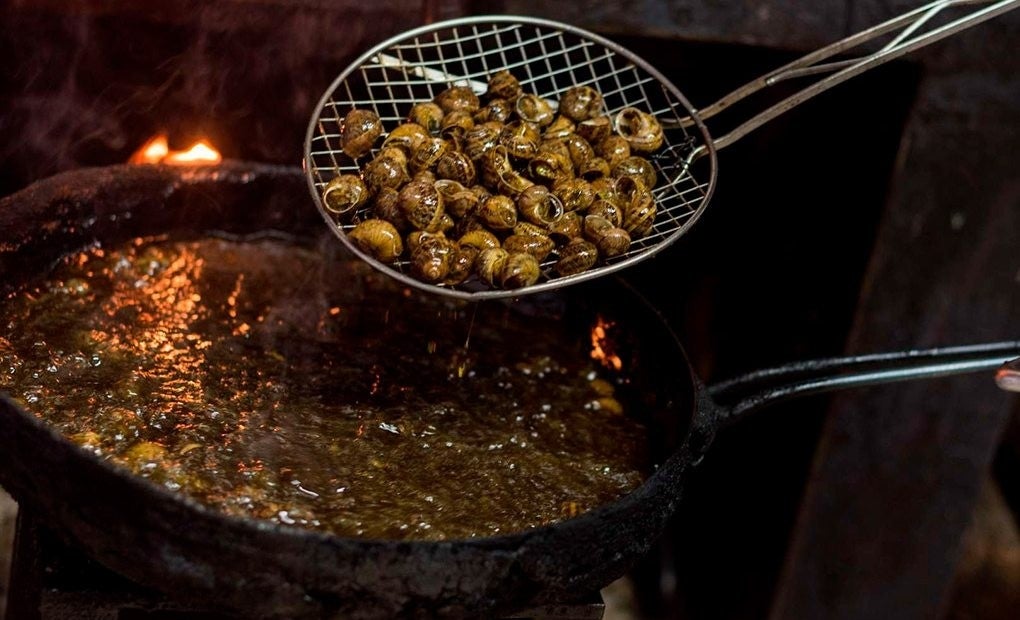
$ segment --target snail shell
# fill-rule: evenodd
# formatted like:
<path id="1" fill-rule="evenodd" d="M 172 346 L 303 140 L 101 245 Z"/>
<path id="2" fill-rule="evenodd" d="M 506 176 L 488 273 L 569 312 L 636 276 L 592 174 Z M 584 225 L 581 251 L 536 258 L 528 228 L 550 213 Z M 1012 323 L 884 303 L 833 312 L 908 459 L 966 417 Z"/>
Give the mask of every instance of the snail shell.
<path id="1" fill-rule="evenodd" d="M 643 183 L 646 188 L 654 188 L 657 182 L 657 174 L 653 165 L 650 161 L 640 156 L 633 155 L 622 160 L 613 167 L 610 174 L 615 177 L 634 177 L 639 179 Z"/>
<path id="2" fill-rule="evenodd" d="M 600 199 L 607 200 L 615 204 L 622 205 L 622 201 L 617 190 L 617 179 L 604 177 L 594 180 L 590 184 L 595 194 L 596 200 Z"/>
<path id="3" fill-rule="evenodd" d="M 383 148 L 378 153 L 377 157 L 387 157 L 392 159 L 397 162 L 407 170 L 408 160 L 406 151 L 400 147 L 394 146 L 386 146 L 384 142 Z"/>
<path id="4" fill-rule="evenodd" d="M 396 228 L 390 222 L 380 219 L 368 219 L 361 222 L 347 233 L 348 238 L 357 247 L 377 260 L 384 263 L 391 263 L 397 259 L 403 251 L 403 246 L 400 234 Z"/>
<path id="5" fill-rule="evenodd" d="M 369 197 L 369 192 L 367 187 L 359 176 L 351 174 L 341 174 L 328 182 L 323 191 L 322 197 L 324 206 L 330 212 L 341 215 L 358 208 L 365 204 Z"/>
<path id="6" fill-rule="evenodd" d="M 434 172 L 430 170 L 426 169 L 416 172 L 412 177 L 412 181 L 422 181 L 430 183 L 436 183 L 437 178 Z"/>
<path id="7" fill-rule="evenodd" d="M 485 224 L 478 215 L 477 210 L 473 213 L 462 217 L 457 220 L 452 236 L 458 238 L 462 238 L 473 231 L 480 230 L 488 231 Z"/>
<path id="8" fill-rule="evenodd" d="M 509 71 L 504 69 L 496 72 L 490 76 L 487 88 L 487 93 L 490 98 L 497 98 L 514 101 L 522 92 L 522 88 L 517 78 Z"/>
<path id="9" fill-rule="evenodd" d="M 507 237 L 502 244 L 503 248 L 512 253 L 526 253 L 531 255 L 540 262 L 544 260 L 551 252 L 555 246 L 555 242 L 547 235 L 543 233 L 541 234 L 514 234 Z"/>
<path id="10" fill-rule="evenodd" d="M 641 182 L 628 177 L 624 177 L 617 180 L 617 185 L 621 194 L 626 199 L 621 227 L 636 238 L 647 235 L 652 229 L 657 212 L 654 196 Z"/>
<path id="11" fill-rule="evenodd" d="M 596 145 L 601 141 L 612 134 L 613 127 L 611 119 L 605 115 L 581 121 L 576 128 L 577 133 L 591 144 Z"/>
<path id="12" fill-rule="evenodd" d="M 454 245 L 455 248 L 450 259 L 448 274 L 443 279 L 443 283 L 447 285 L 456 285 L 465 281 L 474 271 L 475 262 L 480 251 L 476 248 L 468 246 Z"/>
<path id="13" fill-rule="evenodd" d="M 472 160 L 478 160 L 482 158 L 486 152 L 499 144 L 500 130 L 488 124 L 483 124 L 475 127 L 464 134 L 462 141 L 463 152 Z"/>
<path id="14" fill-rule="evenodd" d="M 476 229 L 466 233 L 459 238 L 458 243 L 463 247 L 472 247 L 480 251 L 485 249 L 496 248 L 500 247 L 500 241 L 493 233 L 485 229 Z"/>
<path id="15" fill-rule="evenodd" d="M 612 224 L 609 220 L 595 215 L 589 215 L 584 218 L 584 234 L 587 239 L 593 242 L 601 255 L 608 258 L 623 254 L 629 248 L 631 241 L 629 233 L 625 230 Z"/>
<path id="16" fill-rule="evenodd" d="M 556 116 L 555 112 L 552 107 L 548 102 L 534 94 L 523 94 L 517 98 L 514 108 L 518 118 L 526 122 L 535 124 L 542 128 L 552 123 Z"/>
<path id="17" fill-rule="evenodd" d="M 543 140 L 550 140 L 563 138 L 575 131 L 575 125 L 573 121 L 565 116 L 559 114 L 545 130 L 542 135 Z"/>
<path id="18" fill-rule="evenodd" d="M 595 145 L 596 154 L 607 161 L 611 169 L 615 169 L 618 164 L 625 159 L 631 156 L 630 144 L 621 136 L 613 134 L 603 139 Z"/>
<path id="19" fill-rule="evenodd" d="M 444 112 L 449 113 L 458 110 L 462 110 L 471 113 L 477 111 L 480 107 L 480 101 L 478 97 L 470 87 L 464 86 L 453 86 L 439 93 L 433 100 Z"/>
<path id="20" fill-rule="evenodd" d="M 565 91 L 560 97 L 559 108 L 560 112 L 575 121 L 583 121 L 601 114 L 603 103 L 603 99 L 600 93 L 590 86 L 576 86 Z"/>
<path id="21" fill-rule="evenodd" d="M 502 288 L 513 289 L 529 286 L 537 282 L 541 272 L 538 260 L 531 254 L 520 252 L 510 252 L 499 273 L 499 281 Z"/>
<path id="22" fill-rule="evenodd" d="M 470 113 L 462 110 L 458 110 L 448 113 L 443 117 L 440 128 L 440 135 L 446 139 L 459 143 L 467 132 L 475 127 L 475 122 Z"/>
<path id="23" fill-rule="evenodd" d="M 492 195 L 492 193 L 489 189 L 482 185 L 476 184 L 469 189 L 478 197 L 478 203 L 482 202 L 486 199 Z"/>
<path id="24" fill-rule="evenodd" d="M 652 115 L 632 107 L 626 107 L 618 113 L 615 120 L 616 130 L 618 134 L 628 141 L 632 150 L 639 152 L 653 152 L 662 146 L 664 139 L 663 129 L 657 119 Z"/>
<path id="25" fill-rule="evenodd" d="M 478 196 L 472 191 L 466 188 L 458 181 L 447 179 L 441 179 L 436 181 L 434 185 L 442 196 L 445 212 L 455 217 L 460 218 L 474 212 L 479 203 Z"/>
<path id="26" fill-rule="evenodd" d="M 489 248 L 481 250 L 475 261 L 475 269 L 480 279 L 491 286 L 495 286 L 499 279 L 505 264 L 509 255 L 507 251 L 501 248 Z"/>
<path id="27" fill-rule="evenodd" d="M 373 192 L 377 192 L 382 188 L 398 188 L 410 180 L 405 164 L 406 160 L 399 149 L 387 148 L 363 167 L 363 174 L 365 183 Z M 394 152 L 401 153 L 400 158 L 393 156 L 389 153 Z"/>
<path id="28" fill-rule="evenodd" d="M 563 206 L 566 211 L 585 211 L 592 205 L 595 199 L 595 190 L 589 182 L 580 178 L 571 178 L 556 183 L 553 187 L 553 192 L 560 200 Z"/>
<path id="29" fill-rule="evenodd" d="M 517 223 L 517 209 L 512 199 L 502 194 L 496 194 L 485 200 L 479 207 L 477 215 L 482 222 L 492 230 L 497 231 L 512 230 Z"/>
<path id="30" fill-rule="evenodd" d="M 372 202 L 372 212 L 375 217 L 388 221 L 394 225 L 398 230 L 407 230 L 409 226 L 403 213 L 399 207 L 399 193 L 396 189 L 389 187 L 383 187 L 378 192 Z"/>
<path id="31" fill-rule="evenodd" d="M 577 170 L 579 176 L 589 181 L 604 177 L 609 176 L 610 170 L 608 163 L 602 157 L 593 156 L 580 165 Z"/>
<path id="32" fill-rule="evenodd" d="M 476 123 L 480 123 L 494 121 L 502 124 L 509 120 L 514 111 L 513 107 L 509 100 L 501 98 L 493 98 L 473 115 L 473 118 Z"/>
<path id="33" fill-rule="evenodd" d="M 560 259 L 554 264 L 554 269 L 562 276 L 574 275 L 590 269 L 596 262 L 598 258 L 598 250 L 594 244 L 582 238 L 575 238 L 559 250 Z"/>
<path id="34" fill-rule="evenodd" d="M 513 230 L 513 235 L 526 236 L 548 236 L 549 232 L 547 228 L 525 221 L 519 221 Z"/>
<path id="35" fill-rule="evenodd" d="M 383 132 L 382 123 L 378 115 L 371 111 L 360 109 L 353 109 L 344 116 L 341 134 L 341 148 L 345 154 L 353 159 L 357 159 L 368 153 L 376 140 Z"/>
<path id="36" fill-rule="evenodd" d="M 425 140 L 427 140 L 430 136 L 427 130 L 417 123 L 405 123 L 398 126 L 392 131 L 388 135 L 383 142 L 383 147 L 397 147 L 401 149 L 408 155 L 413 154 Z"/>
<path id="37" fill-rule="evenodd" d="M 500 135 L 500 144 L 505 146 L 509 155 L 517 159 L 532 159 L 538 151 L 540 135 L 535 125 L 521 121 L 514 121 L 505 125 Z"/>
<path id="38" fill-rule="evenodd" d="M 411 269 L 414 276 L 423 281 L 433 283 L 443 280 L 448 274 L 455 249 L 454 245 L 444 236 L 440 234 L 423 234 L 419 238 L 411 254 Z"/>
<path id="39" fill-rule="evenodd" d="M 509 159 L 508 149 L 504 146 L 499 144 L 487 150 L 482 158 L 482 171 L 485 184 L 491 187 L 495 187 L 498 183 L 501 176 L 514 171 Z"/>
<path id="40" fill-rule="evenodd" d="M 436 167 L 435 171 L 438 178 L 443 179 L 450 179 L 468 186 L 475 184 L 476 172 L 474 164 L 467 154 L 457 151 L 447 149 L 440 157 L 436 163 Z"/>
<path id="41" fill-rule="evenodd" d="M 576 238 L 582 237 L 583 231 L 583 217 L 576 211 L 571 211 L 566 213 L 560 218 L 548 227 L 547 234 L 559 244 L 563 243 L 567 243 Z"/>
<path id="42" fill-rule="evenodd" d="M 553 139 L 546 139 L 541 142 L 539 146 L 539 153 L 554 153 L 565 158 L 573 164 L 571 157 L 571 152 L 563 138 L 557 138 Z"/>
<path id="43" fill-rule="evenodd" d="M 409 161 L 412 171 L 416 172 L 432 168 L 449 148 L 448 143 L 443 139 L 436 137 L 431 137 L 422 142 L 411 154 Z"/>
<path id="44" fill-rule="evenodd" d="M 552 185 L 573 178 L 574 174 L 573 166 L 569 158 L 558 152 L 540 150 L 528 164 L 528 168 L 532 178 L 539 182 L 546 182 Z"/>
<path id="45" fill-rule="evenodd" d="M 521 215 L 528 221 L 537 225 L 547 227 L 561 217 L 565 210 L 560 200 L 543 185 L 533 185 L 522 191 L 517 200 L 517 207 Z"/>
<path id="46" fill-rule="evenodd" d="M 498 191 L 504 194 L 515 198 L 535 184 L 523 175 L 514 170 L 499 174 L 496 180 L 496 186 Z"/>
<path id="47" fill-rule="evenodd" d="M 435 135 L 440 131 L 441 125 L 445 114 L 442 108 L 434 102 L 422 102 L 412 106 L 407 118 L 408 122 L 413 122 L 423 127 L 430 134 Z"/>
<path id="48" fill-rule="evenodd" d="M 654 200 L 646 200 L 634 205 L 625 212 L 622 227 L 627 231 L 635 238 L 640 238 L 650 233 L 654 225 L 657 209 Z"/>
<path id="49" fill-rule="evenodd" d="M 562 138 L 567 149 L 570 158 L 576 169 L 582 167 L 588 160 L 592 159 L 596 156 L 593 147 L 584 139 L 575 133 Z"/>
<path id="50" fill-rule="evenodd" d="M 407 234 L 406 239 L 406 247 L 409 254 L 413 254 L 413 253 L 419 245 L 422 239 L 435 234 L 436 233 L 428 233 L 420 230 L 416 230 Z"/>
<path id="51" fill-rule="evenodd" d="M 449 213 L 444 212 L 440 218 L 440 221 L 437 227 L 439 232 L 445 233 L 455 228 L 456 222 Z"/>
<path id="52" fill-rule="evenodd" d="M 618 203 L 602 198 L 597 198 L 588 210 L 587 215 L 601 218 L 611 223 L 612 226 L 619 226 L 623 223 L 624 208 Z"/>
<path id="53" fill-rule="evenodd" d="M 442 197 L 431 181 L 419 180 L 410 182 L 399 191 L 398 202 L 399 207 L 407 221 L 413 228 L 430 232 L 436 232 L 442 224 L 442 218 L 444 211 Z"/>

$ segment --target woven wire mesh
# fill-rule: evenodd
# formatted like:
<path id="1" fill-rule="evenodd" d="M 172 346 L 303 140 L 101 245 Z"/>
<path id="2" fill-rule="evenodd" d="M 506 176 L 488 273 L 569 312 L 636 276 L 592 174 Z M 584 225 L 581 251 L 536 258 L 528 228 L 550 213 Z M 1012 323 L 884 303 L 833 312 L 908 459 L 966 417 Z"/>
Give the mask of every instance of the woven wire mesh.
<path id="1" fill-rule="evenodd" d="M 325 95 L 310 124 L 306 145 L 306 168 L 313 197 L 334 231 L 354 252 L 378 268 L 414 286 L 459 297 L 502 297 L 546 290 L 604 275 L 650 257 L 685 232 L 701 213 L 710 196 L 714 180 L 713 162 L 692 162 L 691 154 L 700 146 L 709 148 L 707 132 L 681 128 L 680 121 L 696 114 L 687 102 L 655 69 L 626 50 L 594 34 L 553 22 L 515 18 L 471 18 L 445 22 L 414 31 L 375 47 L 342 73 Z M 340 140 L 344 116 L 354 108 L 373 110 L 380 118 L 386 132 L 404 122 L 413 104 L 430 100 L 450 86 L 469 86 L 483 97 L 490 75 L 505 68 L 518 79 L 523 89 L 554 103 L 569 88 L 583 84 L 597 89 L 604 98 L 604 112 L 612 117 L 626 106 L 653 113 L 665 128 L 665 145 L 649 157 L 659 177 L 653 192 L 658 210 L 652 232 L 635 240 L 624 254 L 601 261 L 597 268 L 565 278 L 555 274 L 556 252 L 542 263 L 542 278 L 526 291 L 492 291 L 473 279 L 456 287 L 439 287 L 412 279 L 407 259 L 386 266 L 358 250 L 346 237 L 346 232 L 371 215 L 370 206 L 340 217 L 325 210 L 320 197 L 328 181 L 343 173 L 359 174 L 362 166 L 377 154 L 381 139 L 369 155 L 354 161 L 342 152 Z"/>

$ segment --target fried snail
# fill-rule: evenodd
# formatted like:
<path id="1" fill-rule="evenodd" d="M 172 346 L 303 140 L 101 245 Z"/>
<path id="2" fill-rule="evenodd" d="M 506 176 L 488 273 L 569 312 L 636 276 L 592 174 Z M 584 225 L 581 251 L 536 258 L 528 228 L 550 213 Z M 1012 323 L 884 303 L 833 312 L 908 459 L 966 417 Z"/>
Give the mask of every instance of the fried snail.
<path id="1" fill-rule="evenodd" d="M 543 277 L 543 263 L 552 275 L 569 276 L 582 273 L 602 261 L 628 253 L 632 240 L 650 233 L 655 223 L 656 205 L 652 190 L 657 182 L 656 168 L 646 156 L 664 145 L 663 129 L 654 115 L 630 106 L 610 113 L 601 94 L 587 84 L 568 88 L 555 102 L 527 91 L 510 71 L 493 72 L 481 97 L 468 86 L 452 86 L 436 93 L 432 100 L 413 103 L 402 122 L 386 135 L 378 116 L 373 111 L 353 109 L 344 118 L 340 139 L 341 150 L 353 160 L 366 158 L 358 174 L 339 172 L 323 187 L 322 202 L 328 211 L 354 225 L 346 234 L 355 246 L 384 264 L 406 259 L 411 276 L 429 283 L 452 287 L 474 277 L 491 287 L 512 289 L 530 286 Z"/>

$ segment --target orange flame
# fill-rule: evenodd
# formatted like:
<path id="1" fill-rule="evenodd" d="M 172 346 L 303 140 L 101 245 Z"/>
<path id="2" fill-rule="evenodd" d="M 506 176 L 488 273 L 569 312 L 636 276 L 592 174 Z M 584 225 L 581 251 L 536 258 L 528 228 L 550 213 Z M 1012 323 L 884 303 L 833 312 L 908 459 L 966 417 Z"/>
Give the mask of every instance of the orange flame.
<path id="1" fill-rule="evenodd" d="M 200 140 L 188 149 L 181 151 L 170 151 L 166 134 L 160 134 L 150 139 L 128 159 L 129 164 L 160 164 L 184 166 L 193 165 L 210 165 L 219 163 L 223 160 L 221 154 L 205 140 Z"/>
<path id="2" fill-rule="evenodd" d="M 596 324 L 591 330 L 591 343 L 592 347 L 591 354 L 592 359 L 598 361 L 604 366 L 618 371 L 622 369 L 622 361 L 619 356 L 615 354 L 613 344 L 608 332 L 614 325 L 614 323 L 607 321 L 598 315 Z"/>

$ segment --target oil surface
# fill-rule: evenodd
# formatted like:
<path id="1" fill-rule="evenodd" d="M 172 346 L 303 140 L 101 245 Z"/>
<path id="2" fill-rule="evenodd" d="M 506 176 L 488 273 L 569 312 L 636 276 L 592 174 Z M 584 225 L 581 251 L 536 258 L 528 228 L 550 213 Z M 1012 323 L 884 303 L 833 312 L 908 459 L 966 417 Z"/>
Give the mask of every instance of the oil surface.
<path id="1" fill-rule="evenodd" d="M 416 539 L 460 538 L 504 534 L 554 522 L 615 499 L 641 484 L 646 470 L 647 430 L 623 411 L 616 374 L 606 371 L 606 354 L 566 334 L 558 321 L 517 313 L 500 303 L 471 304 L 424 296 L 401 287 L 357 261 L 332 259 L 287 240 L 193 240 L 138 239 L 120 248 L 96 248 L 68 258 L 47 276 L 0 303 L 0 388 L 83 447 L 155 482 L 222 511 L 351 536 Z"/>

